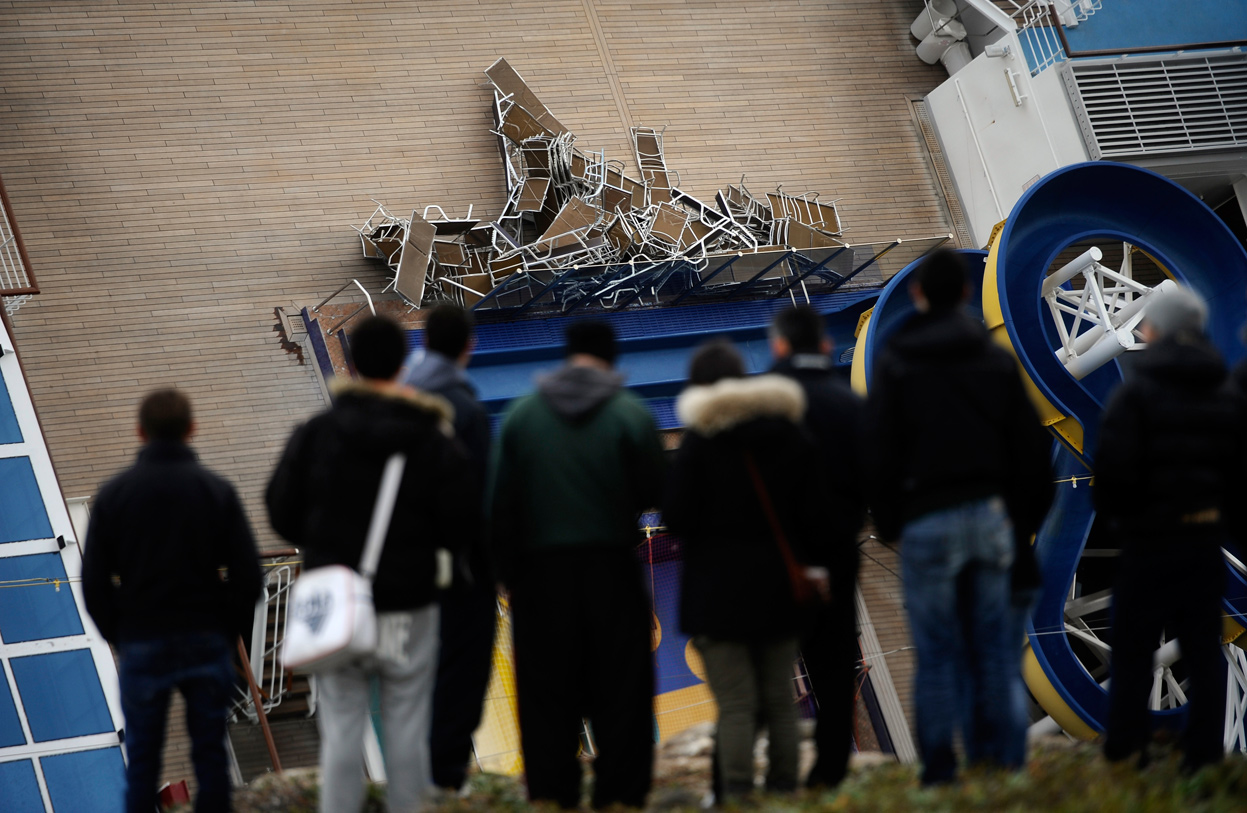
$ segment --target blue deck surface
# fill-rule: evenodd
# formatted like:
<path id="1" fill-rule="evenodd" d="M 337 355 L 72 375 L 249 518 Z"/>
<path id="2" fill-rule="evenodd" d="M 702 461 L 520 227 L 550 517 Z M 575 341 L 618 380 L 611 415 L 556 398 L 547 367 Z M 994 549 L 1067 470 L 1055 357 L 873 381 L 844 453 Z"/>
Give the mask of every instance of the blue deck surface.
<path id="1" fill-rule="evenodd" d="M 1193 0 L 1189 2 L 1175 2 L 1171 0 L 1119 0 L 1106 3 L 1087 20 L 1075 27 L 1065 26 L 1065 32 L 1070 48 L 1075 51 L 1119 49 L 1128 51 L 1133 48 L 1195 45 L 1247 39 L 1247 3 L 1242 0 Z"/>
<path id="2" fill-rule="evenodd" d="M 535 377 L 560 365 L 562 358 L 563 332 L 568 324 L 588 318 L 600 319 L 614 326 L 620 341 L 619 369 L 625 376 L 627 386 L 646 402 L 662 430 L 679 427 L 673 404 L 686 379 L 690 355 L 700 344 L 716 336 L 728 336 L 739 346 L 750 373 L 760 372 L 772 365 L 765 331 L 775 313 L 792 304 L 785 298 L 608 313 L 478 324 L 477 344 L 468 373 L 495 422 L 512 399 L 532 391 Z M 812 297 L 810 305 L 825 316 L 828 332 L 839 349 L 851 347 L 860 314 L 873 305 L 880 288 L 867 288 Z M 423 330 L 408 332 L 409 349 L 423 346 Z"/>

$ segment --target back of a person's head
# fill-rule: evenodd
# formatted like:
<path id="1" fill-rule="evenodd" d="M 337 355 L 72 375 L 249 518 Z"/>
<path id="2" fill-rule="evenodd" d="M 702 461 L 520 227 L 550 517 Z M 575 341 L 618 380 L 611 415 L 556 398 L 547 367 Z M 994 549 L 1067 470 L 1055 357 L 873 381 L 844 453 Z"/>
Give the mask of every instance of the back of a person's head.
<path id="1" fill-rule="evenodd" d="M 601 321 L 587 320 L 573 323 L 565 329 L 565 355 L 569 357 L 580 355 L 589 355 L 613 365 L 617 357 L 617 347 L 615 331 L 610 325 Z"/>
<path id="2" fill-rule="evenodd" d="M 915 271 L 915 282 L 927 301 L 930 311 L 935 312 L 949 311 L 960 305 L 964 299 L 966 283 L 966 272 L 965 263 L 961 255 L 952 249 L 938 249 L 927 256 Z"/>
<path id="3" fill-rule="evenodd" d="M 426 347 L 430 350 L 452 359 L 457 359 L 468 347 L 472 336 L 473 320 L 470 312 L 455 304 L 444 303 L 436 306 L 429 313 L 424 326 L 424 339 Z"/>
<path id="4" fill-rule="evenodd" d="M 192 413 L 190 401 L 184 394 L 174 388 L 155 390 L 146 395 L 140 404 L 139 415 L 139 425 L 144 435 L 150 440 L 183 440 L 189 435 L 192 424 Z"/>
<path id="5" fill-rule="evenodd" d="M 350 334 L 349 341 L 352 358 L 357 372 L 362 378 L 386 381 L 393 379 L 398 373 L 406 354 L 406 341 L 404 331 L 390 318 L 379 316 L 369 316 L 359 323 Z"/>
<path id="6" fill-rule="evenodd" d="M 825 337 L 824 319 L 814 309 L 807 305 L 796 305 L 780 311 L 773 320 L 771 327 L 771 336 L 785 339 L 793 353 L 820 353 L 820 346 Z"/>
<path id="7" fill-rule="evenodd" d="M 1145 305 L 1144 319 L 1158 338 L 1203 335 L 1207 324 L 1208 308 L 1203 298 L 1189 288 L 1178 287 L 1168 291 L 1164 291 L 1151 295 Z"/>
<path id="8" fill-rule="evenodd" d="M 745 374 L 744 362 L 740 354 L 732 343 L 726 339 L 717 339 L 704 344 L 696 350 L 690 362 L 689 384 L 701 386 L 713 384 L 725 378 L 743 378 Z"/>

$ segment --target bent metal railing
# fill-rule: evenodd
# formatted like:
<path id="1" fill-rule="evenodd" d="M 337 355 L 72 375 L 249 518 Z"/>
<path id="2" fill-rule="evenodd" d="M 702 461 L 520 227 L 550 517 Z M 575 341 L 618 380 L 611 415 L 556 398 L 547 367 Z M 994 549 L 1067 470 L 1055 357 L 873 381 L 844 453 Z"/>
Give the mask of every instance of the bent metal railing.
<path id="1" fill-rule="evenodd" d="M 239 657 L 247 686 L 239 686 L 233 704 L 233 713 L 261 726 L 274 770 L 281 772 L 280 762 L 268 723 L 268 716 L 290 692 L 290 675 L 280 662 L 279 656 L 287 625 L 291 587 L 298 573 L 300 563 L 298 550 L 292 548 L 264 552 L 260 557 L 265 571 L 262 592 L 256 604 L 249 649 L 240 637 L 238 643 Z M 314 698 L 309 698 L 309 715 L 314 709 Z"/>
<path id="2" fill-rule="evenodd" d="M 11 204 L 2 180 L 0 180 L 0 296 L 3 300 L 6 312 L 11 317 L 25 301 L 40 291 L 34 276 L 28 256 L 13 214 Z"/>

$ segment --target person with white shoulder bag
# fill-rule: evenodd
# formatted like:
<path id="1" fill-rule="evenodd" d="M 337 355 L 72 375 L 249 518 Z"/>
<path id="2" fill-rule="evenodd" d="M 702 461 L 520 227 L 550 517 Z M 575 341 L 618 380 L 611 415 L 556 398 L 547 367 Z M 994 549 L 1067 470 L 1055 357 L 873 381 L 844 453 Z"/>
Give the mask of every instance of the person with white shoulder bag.
<path id="1" fill-rule="evenodd" d="M 315 673 L 318 685 L 318 717 L 321 736 L 321 813 L 359 811 L 364 800 L 364 733 L 369 722 L 370 678 L 379 677 L 388 807 L 396 813 L 419 810 L 430 787 L 429 724 L 438 646 L 438 589 L 449 582 L 451 558 L 462 536 L 456 527 L 471 509 L 468 459 L 451 426 L 454 411 L 444 399 L 400 385 L 397 380 L 406 350 L 402 329 L 390 319 L 370 316 L 351 333 L 349 345 L 358 378 L 333 386 L 333 407 L 299 427 L 292 436 L 267 488 L 266 501 L 273 529 L 304 552 L 304 571 L 295 584 L 283 661 L 287 666 Z"/>

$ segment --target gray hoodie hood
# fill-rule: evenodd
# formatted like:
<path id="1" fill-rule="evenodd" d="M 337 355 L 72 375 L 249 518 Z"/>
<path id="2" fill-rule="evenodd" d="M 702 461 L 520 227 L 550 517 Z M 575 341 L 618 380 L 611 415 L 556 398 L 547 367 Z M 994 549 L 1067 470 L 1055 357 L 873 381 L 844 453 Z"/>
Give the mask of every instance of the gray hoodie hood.
<path id="1" fill-rule="evenodd" d="M 403 383 L 422 390 L 437 392 L 456 387 L 465 387 L 471 392 L 476 392 L 465 372 L 455 363 L 439 353 L 422 349 L 414 352 L 405 363 L 402 378 Z"/>
<path id="2" fill-rule="evenodd" d="M 609 371 L 587 366 L 565 365 L 552 373 L 537 377 L 537 390 L 540 395 L 560 417 L 572 421 L 578 421 L 587 417 L 622 388 L 623 376 L 613 370 Z"/>

